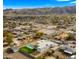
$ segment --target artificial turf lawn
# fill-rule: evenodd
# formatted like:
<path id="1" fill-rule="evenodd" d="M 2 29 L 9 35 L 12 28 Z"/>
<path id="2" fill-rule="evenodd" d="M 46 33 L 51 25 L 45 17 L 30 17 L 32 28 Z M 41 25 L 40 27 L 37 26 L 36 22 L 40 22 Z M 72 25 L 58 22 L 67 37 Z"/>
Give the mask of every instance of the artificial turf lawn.
<path id="1" fill-rule="evenodd" d="M 35 51 L 37 50 L 35 49 L 31 49 L 28 47 L 24 47 L 20 48 L 20 51 L 23 52 L 29 53 L 29 54 L 34 52 Z"/>

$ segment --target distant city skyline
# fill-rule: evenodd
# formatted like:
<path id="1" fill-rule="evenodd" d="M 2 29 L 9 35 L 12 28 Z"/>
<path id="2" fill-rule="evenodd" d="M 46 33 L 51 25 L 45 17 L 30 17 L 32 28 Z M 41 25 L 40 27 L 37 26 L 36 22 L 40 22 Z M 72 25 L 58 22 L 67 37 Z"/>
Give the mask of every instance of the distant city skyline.
<path id="1" fill-rule="evenodd" d="M 15 9 L 28 8 L 42 8 L 45 7 L 43 8 L 48 7 L 58 7 L 71 6 L 76 5 L 76 0 L 3 0 L 3 7 L 4 9 L 9 8 Z"/>

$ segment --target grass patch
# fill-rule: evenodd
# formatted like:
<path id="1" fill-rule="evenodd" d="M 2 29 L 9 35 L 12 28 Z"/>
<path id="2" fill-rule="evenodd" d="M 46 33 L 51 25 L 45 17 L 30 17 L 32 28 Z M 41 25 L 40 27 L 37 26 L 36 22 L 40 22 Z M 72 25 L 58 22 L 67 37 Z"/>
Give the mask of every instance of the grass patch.
<path id="1" fill-rule="evenodd" d="M 36 49 L 32 49 L 28 47 L 23 47 L 21 48 L 20 49 L 21 53 L 22 52 L 31 54 L 32 53 L 35 51 L 36 51 Z"/>

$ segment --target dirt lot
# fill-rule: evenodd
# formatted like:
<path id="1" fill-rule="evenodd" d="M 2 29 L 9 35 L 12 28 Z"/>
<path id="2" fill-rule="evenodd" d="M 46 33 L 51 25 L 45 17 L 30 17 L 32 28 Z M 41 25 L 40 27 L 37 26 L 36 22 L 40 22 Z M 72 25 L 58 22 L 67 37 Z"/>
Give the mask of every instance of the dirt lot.
<path id="1" fill-rule="evenodd" d="M 30 58 L 18 52 L 8 55 L 12 58 L 10 59 L 30 59 Z"/>

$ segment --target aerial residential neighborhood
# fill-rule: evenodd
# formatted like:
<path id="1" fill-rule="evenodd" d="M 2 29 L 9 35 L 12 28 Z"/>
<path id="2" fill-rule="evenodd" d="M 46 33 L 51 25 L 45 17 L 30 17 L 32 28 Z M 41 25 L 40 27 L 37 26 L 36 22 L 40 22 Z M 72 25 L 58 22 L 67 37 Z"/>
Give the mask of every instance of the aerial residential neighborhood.
<path id="1" fill-rule="evenodd" d="M 16 20 L 12 20 L 12 18 L 8 20 L 8 18 L 6 18 L 7 20 L 4 19 L 4 40 L 3 44 L 4 50 L 4 58 L 15 59 L 19 58 L 20 59 L 75 59 L 76 57 L 76 43 L 75 34 L 76 36 L 75 32 L 76 34 L 74 27 L 75 25 L 74 24 L 75 18 L 73 19 L 74 21 L 73 20 L 68 28 L 67 26 L 65 30 L 65 28 L 61 28 L 61 26 L 59 27 L 58 25 L 46 24 L 36 23 L 32 21 L 31 23 L 31 21 L 27 22 L 23 21 L 16 22 Z M 10 16 L 6 16 L 4 17 L 8 17 Z M 12 26 L 17 25 L 14 27 Z M 26 15 L 25 17 L 27 17 Z M 42 17 L 41 15 L 40 17 Z M 72 23 L 73 21 L 73 25 Z"/>
<path id="2" fill-rule="evenodd" d="M 3 11 L 3 59 L 76 59 L 76 15 L 75 17 L 76 13 L 76 6 L 75 4 L 71 4 L 69 3 L 74 1 L 68 0 L 54 0 L 48 1 L 50 0 L 45 0 L 45 2 L 42 0 L 35 0 L 33 1 L 29 0 L 25 1 L 27 0 L 20 1 L 20 0 L 18 1 L 20 2 L 13 0 L 12 1 L 11 3 L 9 0 L 7 0 L 5 1 L 4 0 L 4 5 L 7 6 Z M 51 4 L 53 5 L 48 5 L 48 3 Z M 7 3 L 6 5 L 6 3 L 6 1 L 9 1 Z M 56 7 L 51 7 L 54 6 Z M 27 8 L 28 7 L 30 8 Z"/>

